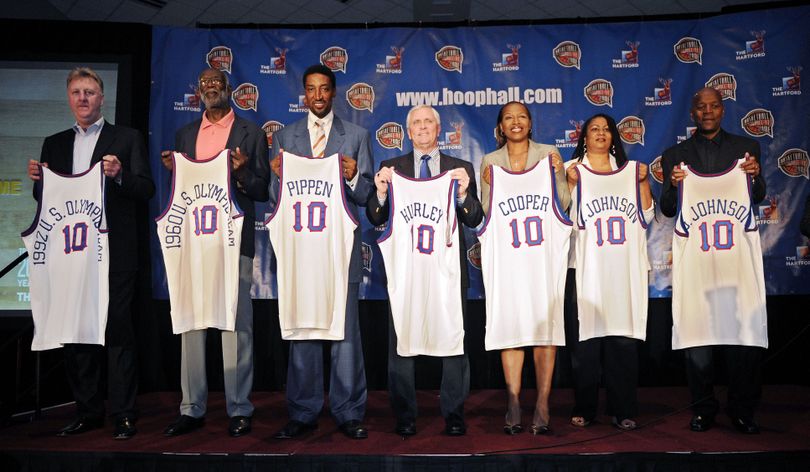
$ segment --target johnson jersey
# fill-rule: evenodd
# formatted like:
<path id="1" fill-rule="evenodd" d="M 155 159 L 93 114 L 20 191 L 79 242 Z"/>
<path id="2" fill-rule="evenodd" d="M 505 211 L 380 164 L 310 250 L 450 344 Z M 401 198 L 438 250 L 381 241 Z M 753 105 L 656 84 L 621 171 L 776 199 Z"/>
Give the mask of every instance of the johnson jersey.
<path id="1" fill-rule="evenodd" d="M 708 345 L 740 345 L 768 347 L 767 320 L 762 252 L 758 230 L 752 207 L 750 179 L 739 167 L 744 160 L 738 160 L 726 171 L 713 175 L 701 174 L 690 168 L 687 177 L 680 182 L 678 207 L 673 238 L 673 297 L 673 327 L 672 348 L 677 349 Z"/>
<path id="2" fill-rule="evenodd" d="M 482 273 L 486 296 L 486 322 L 485 349 L 492 350 L 541 345 L 565 345 L 563 312 L 566 265 L 572 224 L 561 208 L 557 198 L 554 174 L 550 159 L 545 159 L 524 173 L 514 173 L 497 166 L 490 166 L 490 194 L 489 209 L 484 227 L 478 233 L 481 249 Z"/>
<path id="3" fill-rule="evenodd" d="M 173 332 L 177 334 L 199 329 L 214 328 L 230 331 L 234 330 L 238 296 L 240 248 L 243 214 L 232 195 L 229 150 L 225 149 L 208 160 L 194 160 L 180 153 L 173 153 L 172 189 L 166 208 L 156 220 L 167 278 L 171 307 Z"/>
<path id="4" fill-rule="evenodd" d="M 619 169 L 609 172 L 597 172 L 584 165 L 575 167 L 579 175 L 577 192 L 576 281 L 580 341 L 603 336 L 621 336 L 644 340 L 646 335 L 648 300 L 648 274 L 650 267 L 648 258 L 646 233 L 647 223 L 643 215 L 638 178 L 639 174 L 639 162 L 629 160 Z"/>
<path id="5" fill-rule="evenodd" d="M 35 351 L 57 348 L 69 343 L 104 345 L 109 299 L 108 273 L 109 269 L 109 249 L 104 204 L 104 177 L 101 163 L 96 163 L 85 173 L 74 175 L 61 175 L 42 166 L 37 212 L 31 226 L 20 235 L 28 252 L 29 287 L 34 333 L 31 349 Z"/>
<path id="6" fill-rule="evenodd" d="M 387 230 L 377 239 L 385 267 L 390 305 L 397 339 L 397 354 L 405 357 L 418 355 L 451 356 L 463 354 L 463 341 L 464 335 L 461 299 L 461 271 L 455 201 L 456 183 L 448 172 L 426 179 L 413 179 L 394 172 L 389 188 L 389 220 Z"/>
<path id="7" fill-rule="evenodd" d="M 323 158 L 305 157 L 285 152 L 282 159 L 278 201 L 274 212 L 266 221 L 272 246 L 276 256 L 279 310 L 279 316 L 282 338 L 286 340 L 342 340 L 344 335 L 345 314 L 351 255 L 355 230 L 358 224 L 348 209 L 340 155 L 334 154 Z"/>

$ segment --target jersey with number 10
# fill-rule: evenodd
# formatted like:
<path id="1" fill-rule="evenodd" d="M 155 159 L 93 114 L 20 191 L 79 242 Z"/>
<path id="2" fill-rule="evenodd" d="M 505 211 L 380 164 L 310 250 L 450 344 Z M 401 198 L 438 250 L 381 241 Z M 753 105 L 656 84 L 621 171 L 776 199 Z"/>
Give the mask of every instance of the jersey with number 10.
<path id="1" fill-rule="evenodd" d="M 158 236 L 162 250 L 170 298 L 173 333 L 178 334 L 193 330 L 212 328 L 234 331 L 238 294 L 240 249 L 243 215 L 231 194 L 230 161 L 229 150 L 225 149 L 211 159 L 195 161 L 181 153 L 173 153 L 172 189 L 166 209 L 156 220 Z"/>
<path id="2" fill-rule="evenodd" d="M 749 177 L 739 167 L 744 161 L 739 159 L 726 171 L 713 175 L 700 174 L 690 168 L 685 179 L 680 182 L 678 207 L 673 238 L 673 327 L 672 348 L 677 349 L 709 345 L 739 345 L 768 347 L 763 260 L 759 234 L 753 211 Z"/>

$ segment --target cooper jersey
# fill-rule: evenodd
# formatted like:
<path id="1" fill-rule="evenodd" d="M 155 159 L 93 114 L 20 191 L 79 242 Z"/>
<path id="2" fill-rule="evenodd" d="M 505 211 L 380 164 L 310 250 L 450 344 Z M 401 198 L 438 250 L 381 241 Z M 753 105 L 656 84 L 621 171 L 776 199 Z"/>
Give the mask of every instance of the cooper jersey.
<path id="1" fill-rule="evenodd" d="M 156 219 L 158 237 L 160 241 L 166 273 L 171 307 L 172 328 L 175 334 L 209 328 L 234 331 L 238 296 L 240 248 L 243 214 L 232 195 L 229 150 L 225 149 L 208 160 L 194 160 L 181 153 L 173 153 L 172 190 L 165 210 Z"/>
<path id="2" fill-rule="evenodd" d="M 647 223 L 643 215 L 639 184 L 639 162 L 629 161 L 613 172 L 597 172 L 584 165 L 575 167 L 579 175 L 577 190 L 576 276 L 579 329 L 579 337 L 581 341 L 597 337 L 612 336 L 623 336 L 642 340 L 646 338 L 648 299 L 648 275 L 650 268 L 647 251 L 646 229 Z"/>
<path id="3" fill-rule="evenodd" d="M 558 203 L 554 174 L 550 159 L 545 159 L 524 173 L 514 173 L 497 166 L 490 166 L 490 202 L 485 224 L 478 234 L 481 247 L 482 273 L 486 296 L 486 322 L 485 349 L 492 350 L 541 345 L 565 345 L 563 312 L 565 281 L 568 249 L 572 224 Z"/>
<path id="4" fill-rule="evenodd" d="M 763 261 L 759 234 L 753 211 L 750 178 L 738 167 L 745 161 L 739 160 L 726 171 L 715 175 L 701 174 L 690 168 L 687 177 L 680 182 L 678 206 L 673 237 L 673 296 L 673 327 L 672 348 L 677 349 L 708 345 L 740 345 L 768 347 L 767 321 Z"/>
<path id="5" fill-rule="evenodd" d="M 387 230 L 377 239 L 385 266 L 390 306 L 397 339 L 397 354 L 405 357 L 418 355 L 451 356 L 463 354 L 464 332 L 461 299 L 461 274 L 455 199 L 456 184 L 448 172 L 426 179 L 413 179 L 394 172 L 389 188 L 389 220 Z"/>
<path id="6" fill-rule="evenodd" d="M 358 225 L 347 205 L 341 160 L 337 153 L 323 158 L 305 157 L 285 152 L 282 159 L 278 201 L 274 212 L 265 223 L 269 230 L 270 239 L 277 261 L 279 316 L 282 338 L 286 340 L 342 340 L 344 336 L 345 312 L 354 232 Z"/>
<path id="7" fill-rule="evenodd" d="M 84 173 L 75 175 L 62 175 L 42 166 L 37 212 L 32 224 L 21 235 L 29 256 L 28 264 L 30 301 L 34 326 L 34 334 L 31 349 L 37 351 L 57 348 L 69 343 L 104 345 L 109 299 L 109 251 L 104 202 L 104 177 L 101 164 L 97 163 Z"/>

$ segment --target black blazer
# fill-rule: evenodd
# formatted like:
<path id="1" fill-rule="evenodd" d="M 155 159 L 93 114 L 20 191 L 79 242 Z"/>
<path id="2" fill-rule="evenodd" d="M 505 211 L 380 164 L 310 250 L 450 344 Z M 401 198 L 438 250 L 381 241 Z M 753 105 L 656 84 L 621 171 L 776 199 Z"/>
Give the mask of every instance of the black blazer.
<path id="1" fill-rule="evenodd" d="M 255 251 L 255 201 L 265 202 L 269 197 L 269 157 L 266 133 L 254 123 L 236 115 L 226 145 L 226 149 L 235 150 L 237 146 L 249 159 L 248 163 L 237 172 L 232 172 L 231 177 L 235 198 L 238 205 L 244 213 L 244 221 L 242 230 L 240 254 L 253 258 Z M 175 137 L 175 151 L 184 153 L 192 158 L 196 158 L 196 141 L 202 117 L 184 126 L 177 131 Z"/>
<path id="2" fill-rule="evenodd" d="M 138 244 L 136 228 L 136 210 L 138 201 L 145 201 L 153 196 L 155 189 L 148 163 L 146 147 L 141 133 L 134 129 L 110 124 L 105 121 L 92 155 L 91 165 L 100 161 L 104 155 L 115 155 L 122 164 L 121 185 L 108 178 L 106 182 L 105 211 L 109 229 L 110 271 L 133 271 L 138 269 Z M 42 147 L 40 162 L 47 163 L 50 170 L 65 174 L 73 174 L 73 151 L 75 132 L 72 128 L 46 138 Z M 35 198 L 40 194 L 38 181 L 34 188 Z"/>
<path id="3" fill-rule="evenodd" d="M 664 151 L 662 157 L 663 187 L 659 204 L 662 212 L 665 216 L 674 217 L 677 211 L 678 189 L 672 186 L 670 179 L 673 167 L 682 162 L 702 173 L 715 173 L 725 170 L 736 160 L 744 157 L 746 152 L 755 157 L 761 166 L 762 158 L 759 143 L 752 139 L 742 136 L 734 135 L 721 130 L 720 147 L 721 158 L 715 162 L 704 163 L 699 160 L 696 142 L 696 135 Z M 764 177 L 761 173 L 752 182 L 753 203 L 758 203 L 764 199 L 766 194 L 766 183 Z"/>
<path id="4" fill-rule="evenodd" d="M 464 168 L 470 179 L 466 198 L 461 207 L 457 207 L 457 217 L 465 225 L 472 228 L 477 226 L 483 219 L 484 213 L 478 197 L 474 171 L 471 163 L 440 153 L 440 173 L 457 168 Z M 367 217 L 373 225 L 378 226 L 389 220 L 389 200 L 386 199 L 385 204 L 381 206 L 377 197 L 376 191 L 372 191 L 367 202 L 366 209 Z M 414 178 L 414 162 L 413 151 L 411 153 L 381 162 L 380 167 L 394 167 L 398 173 Z M 460 246 L 460 263 L 462 277 L 461 281 L 464 288 L 469 287 L 469 278 L 466 260 L 466 245 L 463 230 L 458 230 Z"/>

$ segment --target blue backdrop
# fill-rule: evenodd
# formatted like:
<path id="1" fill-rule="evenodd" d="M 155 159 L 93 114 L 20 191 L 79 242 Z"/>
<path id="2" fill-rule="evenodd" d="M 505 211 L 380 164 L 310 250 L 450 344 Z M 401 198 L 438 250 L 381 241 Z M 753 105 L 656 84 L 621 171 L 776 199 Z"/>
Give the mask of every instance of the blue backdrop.
<path id="1" fill-rule="evenodd" d="M 271 30 L 154 28 L 153 38 L 152 80 L 149 145 L 158 189 L 151 213 L 158 215 L 169 195 L 168 176 L 158 157 L 161 150 L 172 149 L 175 129 L 199 117 L 201 104 L 196 86 L 198 73 L 208 65 L 226 71 L 234 88 L 232 103 L 237 113 L 263 126 L 271 141 L 273 132 L 305 116 L 301 75 L 309 65 L 320 62 L 335 70 L 339 89 L 334 104 L 335 113 L 370 130 L 374 144 L 375 164 L 411 150 L 404 128 L 408 108 L 423 103 L 434 105 L 443 119 L 440 146 L 444 152 L 472 162 L 477 172 L 482 156 L 496 147 L 493 132 L 499 107 L 510 100 L 521 100 L 532 110 L 534 140 L 558 146 L 565 160 L 569 159 L 583 120 L 600 111 L 615 117 L 630 158 L 651 164 L 654 195 L 660 192 L 660 154 L 695 131 L 688 112 L 691 93 L 706 85 L 722 90 L 725 107 L 724 128 L 732 133 L 750 135 L 760 142 L 768 196 L 758 209 L 768 294 L 810 293 L 810 256 L 807 240 L 797 230 L 808 185 L 808 137 L 810 107 L 802 94 L 801 69 L 810 62 L 810 6 L 724 15 L 697 20 L 530 26 L 501 26 L 442 28 L 275 29 Z M 651 265 L 650 296 L 670 297 L 671 238 L 673 221 L 659 214 L 648 232 Z M 360 298 L 385 298 L 385 274 L 375 239 L 379 233 L 363 218 L 364 281 Z M 265 228 L 257 221 L 257 253 L 254 263 L 253 298 L 276 298 L 275 269 Z M 472 232 L 467 230 L 472 298 L 483 298 L 477 246 Z M 152 237 L 154 295 L 168 299 L 158 240 Z M 257 204 L 257 216 L 268 213 L 265 205 Z"/>

